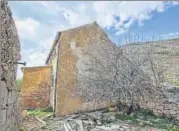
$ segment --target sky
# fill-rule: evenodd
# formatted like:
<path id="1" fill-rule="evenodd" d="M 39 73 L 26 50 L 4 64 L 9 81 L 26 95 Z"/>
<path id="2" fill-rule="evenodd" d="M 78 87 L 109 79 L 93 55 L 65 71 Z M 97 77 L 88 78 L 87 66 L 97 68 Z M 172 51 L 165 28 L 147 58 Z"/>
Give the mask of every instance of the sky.
<path id="1" fill-rule="evenodd" d="M 39 66 L 44 65 L 48 54 L 52 46 L 52 44 L 57 32 L 65 30 L 86 24 L 91 23 L 95 21 L 101 26 L 108 35 L 111 40 L 118 45 L 121 44 L 121 39 L 130 34 L 132 36 L 139 35 L 143 37 L 146 41 L 154 35 L 157 40 L 157 38 L 164 39 L 179 38 L 179 2 L 175 1 L 136 1 L 70 1 L 14 1 L 9 1 L 9 5 L 12 11 L 13 17 L 15 21 L 18 32 L 20 38 L 22 62 L 27 62 L 27 66 Z M 18 67 L 17 79 L 23 78 L 22 71 L 19 69 L 23 66 Z"/>

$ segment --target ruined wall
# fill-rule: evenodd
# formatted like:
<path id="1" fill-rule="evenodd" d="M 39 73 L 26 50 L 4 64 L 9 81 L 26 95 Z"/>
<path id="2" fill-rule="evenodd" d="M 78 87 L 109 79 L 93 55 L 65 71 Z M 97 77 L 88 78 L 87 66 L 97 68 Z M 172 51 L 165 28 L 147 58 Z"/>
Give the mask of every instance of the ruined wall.
<path id="1" fill-rule="evenodd" d="M 18 126 L 19 128 L 19 111 L 18 90 L 16 83 L 16 76 L 17 62 L 20 58 L 19 54 L 20 50 L 19 38 L 17 32 L 14 21 L 13 20 L 11 11 L 7 4 L 7 2 L 3 0 L 1 3 L 0 11 L 1 17 L 0 23 L 1 27 L 0 26 L 1 37 L 0 48 L 1 52 L 0 57 L 1 57 L 0 62 L 1 67 L 0 68 L 1 71 L 0 74 L 1 79 L 0 84 L 0 130 L 3 131 L 19 131 Z"/>
<path id="2" fill-rule="evenodd" d="M 149 87 L 148 92 L 150 92 L 150 95 L 145 93 L 140 95 L 140 97 L 134 97 L 134 99 L 138 105 L 142 108 L 152 110 L 155 115 L 160 116 L 166 116 L 170 118 L 172 118 L 176 120 L 179 120 L 179 89 L 176 87 L 171 87 L 169 88 L 162 88 L 164 89 L 158 88 L 154 89 L 150 88 Z M 126 100 L 120 99 L 123 103 L 126 103 Z"/>
<path id="3" fill-rule="evenodd" d="M 22 106 L 23 109 L 29 109 L 42 108 L 49 107 L 50 105 L 50 98 L 51 80 L 51 67 L 49 66 L 46 66 L 42 67 L 31 67 L 23 68 L 23 74 L 24 72 L 23 79 L 22 88 L 21 90 Z"/>
<path id="4" fill-rule="evenodd" d="M 141 107 L 152 110 L 155 113 L 153 114 L 160 115 L 158 116 L 164 115 L 168 117 L 175 118 L 173 119 L 179 120 L 179 89 L 175 87 L 172 87 L 172 88 L 161 90 L 163 91 L 159 90 L 155 92 L 153 92 L 153 95 L 145 97 L 142 98 L 144 99 L 139 101 Z"/>
<path id="5" fill-rule="evenodd" d="M 179 76 L 178 78 L 179 70 L 179 59 L 178 55 L 179 49 L 179 39 L 173 39 L 169 40 L 165 40 L 153 41 L 147 43 L 139 44 L 136 43 L 124 45 L 122 48 L 123 48 L 123 53 L 133 61 L 137 61 L 137 62 L 142 64 L 141 67 L 143 70 L 149 74 L 152 74 L 152 71 L 148 60 L 147 62 L 146 59 L 149 59 L 147 53 L 148 52 L 152 58 L 152 59 L 155 63 L 155 65 L 160 67 L 160 69 L 157 69 L 156 72 L 158 71 L 162 71 L 162 82 L 167 83 L 174 84 L 175 86 L 179 86 Z"/>
<path id="6" fill-rule="evenodd" d="M 111 105 L 110 104 L 109 102 L 102 102 L 98 103 L 94 102 L 83 103 L 82 100 L 83 98 L 78 97 L 74 98 L 72 96 L 74 90 L 76 90 L 77 86 L 77 75 L 78 67 L 77 69 L 78 64 L 78 60 L 77 53 L 78 53 L 84 49 L 82 48 L 87 48 L 89 44 L 95 43 L 99 43 L 103 41 L 109 41 L 107 35 L 96 23 L 92 23 L 84 26 L 69 30 L 62 32 L 59 42 L 60 46 L 60 50 L 58 78 L 57 84 L 56 99 L 56 115 L 59 116 L 76 112 L 85 110 L 89 110 L 101 108 Z"/>

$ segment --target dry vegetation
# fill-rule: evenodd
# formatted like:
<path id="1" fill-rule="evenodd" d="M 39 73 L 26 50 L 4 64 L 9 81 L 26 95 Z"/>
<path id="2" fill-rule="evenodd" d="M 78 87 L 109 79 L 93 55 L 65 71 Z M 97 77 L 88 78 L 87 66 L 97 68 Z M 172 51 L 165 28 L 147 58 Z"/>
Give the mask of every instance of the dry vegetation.
<path id="1" fill-rule="evenodd" d="M 113 101 L 118 101 L 125 100 L 125 103 L 129 103 L 133 107 L 137 106 L 134 98 L 140 97 L 143 93 L 143 95 L 151 95 L 151 90 L 155 91 L 156 88 L 160 88 L 163 86 L 164 78 L 164 73 L 168 67 L 162 65 L 159 61 L 159 59 L 157 59 L 153 56 L 155 50 L 153 45 L 149 44 L 145 44 L 140 45 L 141 47 L 145 46 L 145 48 L 141 50 L 137 49 L 133 49 L 134 44 L 125 46 L 123 47 L 119 47 L 114 44 L 110 43 L 102 43 L 98 44 L 92 44 L 85 50 L 83 55 L 86 56 L 82 59 L 80 59 L 80 64 L 84 64 L 78 70 L 79 75 L 78 80 L 80 81 L 78 87 L 79 87 L 77 91 L 79 95 L 83 97 L 85 101 L 95 101 L 97 102 L 103 100 Z M 144 68 L 146 64 L 147 68 Z M 127 48 L 132 47 L 133 48 Z"/>

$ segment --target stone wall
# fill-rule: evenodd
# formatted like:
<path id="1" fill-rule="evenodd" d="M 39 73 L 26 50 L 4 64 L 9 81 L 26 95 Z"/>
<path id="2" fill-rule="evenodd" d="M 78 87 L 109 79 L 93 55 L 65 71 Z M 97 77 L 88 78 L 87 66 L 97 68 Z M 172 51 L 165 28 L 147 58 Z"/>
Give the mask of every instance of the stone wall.
<path id="1" fill-rule="evenodd" d="M 141 96 L 137 98 L 136 97 L 134 98 L 137 104 L 142 108 L 152 110 L 155 115 L 160 116 L 166 116 L 170 118 L 172 118 L 176 120 L 179 120 L 179 89 L 175 87 L 169 87 L 171 88 L 166 87 L 164 88 L 148 89 L 148 92 L 150 92 L 150 94 L 141 94 Z M 124 103 L 127 101 L 123 101 Z"/>
<path id="2" fill-rule="evenodd" d="M 16 83 L 16 76 L 17 62 L 20 58 L 19 56 L 20 48 L 19 39 L 14 21 L 13 20 L 11 11 L 7 4 L 7 1 L 2 0 L 1 3 L 0 9 L 1 17 L 0 23 L 1 27 L 0 26 L 1 36 L 0 48 L 1 52 L 0 57 L 1 57 L 0 62 L 1 67 L 0 68 L 1 72 L 0 73 L 1 82 L 0 80 L 0 130 L 3 131 L 19 131 L 18 126 L 19 128 L 19 108 L 18 93 L 18 89 Z"/>
<path id="3" fill-rule="evenodd" d="M 179 89 L 175 87 L 170 87 L 172 88 L 164 88 L 163 90 L 157 91 L 153 93 L 153 97 L 151 98 L 144 97 L 144 101 L 141 102 L 141 106 L 145 107 L 146 108 L 151 109 L 154 113 L 155 114 L 161 116 L 159 115 L 164 115 L 168 117 L 175 118 L 173 119 L 179 120 Z"/>

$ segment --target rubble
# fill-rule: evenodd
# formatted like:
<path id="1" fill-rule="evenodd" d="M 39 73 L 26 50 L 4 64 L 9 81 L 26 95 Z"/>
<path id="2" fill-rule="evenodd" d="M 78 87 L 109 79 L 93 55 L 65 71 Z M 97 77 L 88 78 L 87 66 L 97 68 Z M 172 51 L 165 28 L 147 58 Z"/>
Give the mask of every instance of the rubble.
<path id="1" fill-rule="evenodd" d="M 150 125 L 152 122 L 148 120 L 150 119 L 145 120 L 145 116 L 140 119 L 139 117 L 134 120 L 135 117 L 131 115 L 124 116 L 125 118 L 126 119 L 122 119 L 123 116 L 121 115 L 122 113 L 118 111 L 113 112 L 109 111 L 99 110 L 97 111 L 82 113 L 68 115 L 61 117 L 56 117 L 50 116 L 42 118 L 32 118 L 32 120 L 29 119 L 30 123 L 28 127 L 30 127 L 28 131 L 168 131 L 165 129 L 160 129 L 148 126 L 143 126 L 146 124 Z M 155 122 L 160 122 L 160 119 L 153 118 Z M 37 127 L 33 127 L 35 122 L 36 123 Z M 134 122 L 137 121 L 138 123 Z"/>

